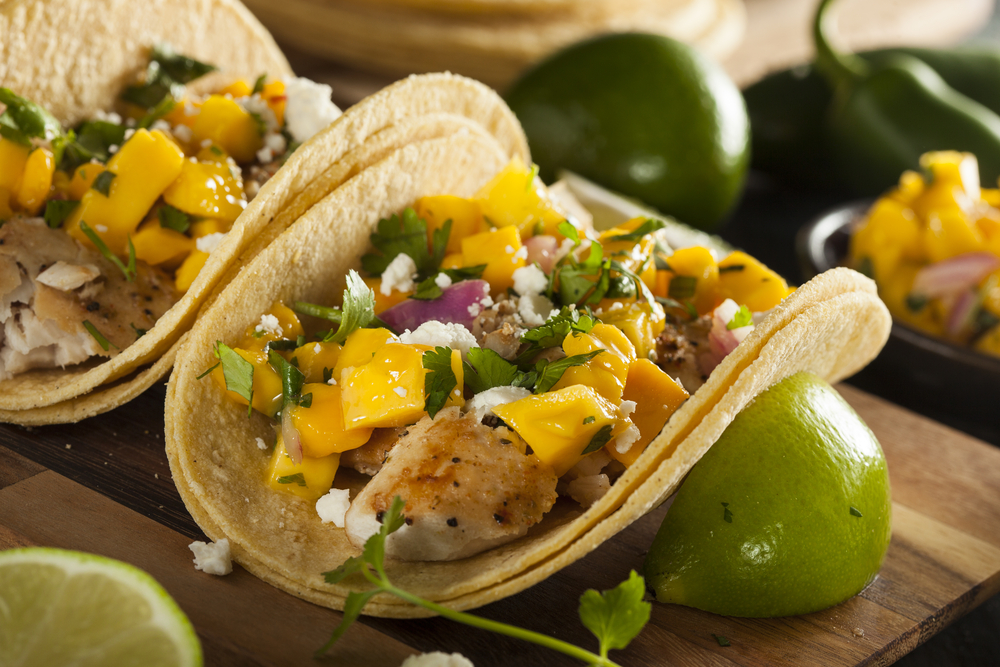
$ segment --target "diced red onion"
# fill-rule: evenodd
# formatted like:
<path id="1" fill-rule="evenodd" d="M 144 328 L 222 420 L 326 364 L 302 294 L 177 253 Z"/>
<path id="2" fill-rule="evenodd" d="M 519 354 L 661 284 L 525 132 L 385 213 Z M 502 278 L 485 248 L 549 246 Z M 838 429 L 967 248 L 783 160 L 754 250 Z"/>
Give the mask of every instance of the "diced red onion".
<path id="1" fill-rule="evenodd" d="M 299 431 L 295 427 L 291 418 L 290 409 L 283 409 L 281 424 L 281 431 L 282 439 L 285 449 L 294 464 L 301 464 L 303 457 L 303 453 Z"/>
<path id="2" fill-rule="evenodd" d="M 739 310 L 739 306 L 728 298 L 713 311 L 711 328 L 708 337 L 710 350 L 699 358 L 699 364 L 703 372 L 710 373 L 727 355 L 733 351 L 754 328 L 753 324 L 733 329 L 728 329 L 728 325 Z"/>
<path id="3" fill-rule="evenodd" d="M 977 297 L 976 293 L 970 290 L 962 293 L 957 297 L 951 307 L 946 325 L 946 330 L 949 335 L 956 336 L 965 328 L 977 306 Z"/>
<path id="4" fill-rule="evenodd" d="M 926 266 L 916 274 L 911 292 L 930 298 L 935 298 L 964 291 L 978 285 L 980 281 L 990 273 L 1000 267 L 1000 258 L 988 252 L 974 252 L 961 255 Z"/>
<path id="5" fill-rule="evenodd" d="M 412 331 L 425 322 L 435 320 L 440 322 L 461 324 L 471 331 L 477 315 L 483 309 L 482 302 L 490 293 L 489 284 L 483 280 L 470 280 L 460 282 L 443 289 L 441 297 L 429 301 L 408 299 L 380 313 L 379 317 L 395 331 L 400 333 L 407 329 Z"/>
<path id="6" fill-rule="evenodd" d="M 524 243 L 527 253 L 526 264 L 538 263 L 540 269 L 547 274 L 553 270 L 556 260 L 556 254 L 559 248 L 559 241 L 555 236 L 547 235 L 540 235 L 527 239 Z"/>

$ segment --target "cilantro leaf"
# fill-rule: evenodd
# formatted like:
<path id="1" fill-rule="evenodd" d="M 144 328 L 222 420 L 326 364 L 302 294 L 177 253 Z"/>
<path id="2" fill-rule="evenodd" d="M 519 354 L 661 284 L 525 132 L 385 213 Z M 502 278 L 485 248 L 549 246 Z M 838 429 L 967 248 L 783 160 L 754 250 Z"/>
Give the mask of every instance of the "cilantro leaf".
<path id="1" fill-rule="evenodd" d="M 558 224 L 557 227 L 558 232 L 574 242 L 574 247 L 580 243 L 581 241 L 578 231 L 572 224 L 567 221 L 563 221 Z"/>
<path id="2" fill-rule="evenodd" d="M 161 227 L 173 230 L 184 234 L 190 227 L 190 217 L 184 212 L 168 204 L 164 204 L 158 211 L 158 216 Z"/>
<path id="3" fill-rule="evenodd" d="M 152 50 L 149 63 L 146 70 L 144 83 L 128 86 L 121 95 L 122 99 L 148 110 L 153 108 L 169 95 L 178 100 L 184 95 L 184 85 L 216 69 L 215 67 L 178 54 L 168 45 L 159 45 Z"/>
<path id="4" fill-rule="evenodd" d="M 401 216 L 393 214 L 389 219 L 383 219 L 379 221 L 376 232 L 371 234 L 371 242 L 379 253 L 369 253 L 362 256 L 362 269 L 374 276 L 380 276 L 397 255 L 402 253 L 411 257 L 415 262 L 420 280 L 424 280 L 436 272 L 445 253 L 451 228 L 450 220 L 432 234 L 431 245 L 433 249 L 428 248 L 427 223 L 418 217 L 413 208 L 406 208 Z"/>
<path id="5" fill-rule="evenodd" d="M 656 297 L 656 301 L 667 308 L 673 308 L 683 310 L 692 321 L 698 318 L 698 314 L 693 304 L 689 302 L 680 302 L 670 298 Z"/>
<path id="6" fill-rule="evenodd" d="M 655 297 L 646 285 L 639 275 L 628 269 L 618 261 L 610 261 L 610 268 L 625 277 L 629 278 L 633 283 L 635 287 L 642 295 L 644 300 L 651 304 L 655 301 Z"/>
<path id="7" fill-rule="evenodd" d="M 110 346 L 116 349 L 121 349 L 112 343 L 104 336 L 100 332 L 89 320 L 84 320 L 82 324 L 88 332 L 98 343 L 104 351 L 108 351 Z"/>
<path id="8" fill-rule="evenodd" d="M 108 247 L 93 229 L 92 230 L 86 222 L 81 220 L 79 224 L 81 230 L 103 256 L 114 264 L 122 271 L 128 282 L 134 282 L 136 275 L 135 255 L 134 246 L 131 241 L 130 236 L 128 241 L 129 251 L 129 261 L 127 265 L 120 260 Z"/>
<path id="9" fill-rule="evenodd" d="M 537 368 L 538 378 L 533 393 L 539 394 L 550 390 L 561 378 L 565 371 L 571 367 L 583 365 L 606 350 L 600 349 L 583 354 L 571 356 L 549 362 L 540 362 Z"/>
<path id="10" fill-rule="evenodd" d="M 137 124 L 139 128 L 147 129 L 152 126 L 155 122 L 169 113 L 176 107 L 177 103 L 171 96 L 165 97 L 151 109 L 139 120 Z"/>
<path id="11" fill-rule="evenodd" d="M 61 227 L 65 220 L 76 208 L 79 204 L 79 201 L 61 200 L 51 200 L 46 203 L 45 210 L 43 216 L 46 223 L 49 227 L 55 229 Z"/>
<path id="12" fill-rule="evenodd" d="M 642 600 L 645 590 L 644 579 L 632 570 L 628 579 L 613 589 L 600 593 L 593 589 L 587 591 L 581 596 L 579 611 L 581 622 L 598 638 L 601 656 L 606 657 L 609 649 L 623 649 L 638 635 L 650 618 L 651 604 Z"/>
<path id="13" fill-rule="evenodd" d="M 39 105 L 15 94 L 11 89 L 0 87 L 0 104 L 5 108 L 0 115 L 0 135 L 13 142 L 30 147 L 32 138 L 38 138 L 44 140 L 52 140 L 64 134 L 61 124 L 49 112 Z"/>
<path id="14" fill-rule="evenodd" d="M 529 330 L 522 335 L 521 342 L 533 344 L 541 349 L 553 347 L 561 345 L 566 336 L 572 331 L 583 333 L 589 333 L 597 323 L 588 313 L 590 312 L 564 306 L 557 314 L 550 317 L 540 326 Z"/>
<path id="15" fill-rule="evenodd" d="M 667 224 L 660 220 L 650 218 L 632 232 L 611 236 L 607 241 L 618 242 L 638 242 L 645 236 L 659 230 L 666 228 Z"/>
<path id="16" fill-rule="evenodd" d="M 506 386 L 531 386 L 524 383 L 530 379 L 527 374 L 519 370 L 515 364 L 506 360 L 496 352 L 487 348 L 472 347 L 467 354 L 467 359 L 463 364 L 465 370 L 464 381 L 475 395 L 492 388 Z"/>
<path id="17" fill-rule="evenodd" d="M 435 300 L 441 297 L 443 293 L 443 289 L 436 283 L 436 275 L 423 280 L 419 283 L 410 298 L 418 300 Z"/>
<path id="18" fill-rule="evenodd" d="M 110 146 L 121 146 L 125 141 L 125 135 L 127 128 L 123 125 L 100 120 L 86 121 L 77 127 L 76 131 L 67 133 L 67 140 L 60 168 L 70 173 L 82 164 L 95 160 L 105 163 L 111 158 Z"/>
<path id="19" fill-rule="evenodd" d="M 232 391 L 246 400 L 252 405 L 254 368 L 252 364 L 241 356 L 234 350 L 218 340 L 215 347 L 215 356 L 220 360 L 227 390 Z"/>
<path id="20" fill-rule="evenodd" d="M 692 298 L 695 294 L 698 280 L 697 277 L 676 275 L 671 280 L 668 289 L 668 296 L 673 299 L 680 301 L 686 300 Z"/>
<path id="21" fill-rule="evenodd" d="M 259 76 L 256 80 L 251 93 L 252 95 L 263 93 L 267 75 L 268 74 L 264 73 Z"/>
<path id="22" fill-rule="evenodd" d="M 727 330 L 731 330 L 750 325 L 753 323 L 752 313 L 746 305 L 741 305 L 738 311 L 734 315 L 730 322 L 726 326 Z"/>
<path id="23" fill-rule="evenodd" d="M 292 475 L 282 476 L 278 477 L 277 482 L 280 484 L 296 484 L 302 487 L 306 487 L 306 482 L 304 478 L 304 474 L 300 472 Z"/>
<path id="24" fill-rule="evenodd" d="M 109 196 L 111 185 L 116 177 L 116 174 L 110 171 L 104 170 L 94 180 L 91 185 L 91 189 L 95 190 L 106 197 Z"/>
<path id="25" fill-rule="evenodd" d="M 444 406 L 450 394 L 457 386 L 457 379 L 451 365 L 452 352 L 451 348 L 438 346 L 432 351 L 426 351 L 422 356 L 423 367 L 429 371 L 425 376 L 425 410 L 432 419 Z"/>
<path id="26" fill-rule="evenodd" d="M 358 329 L 367 327 L 375 318 L 375 295 L 356 271 L 350 270 L 347 279 L 347 286 L 343 294 L 343 301 L 340 324 L 336 331 L 329 334 L 324 338 L 324 342 L 334 341 L 343 344 L 350 333 Z"/>
<path id="27" fill-rule="evenodd" d="M 282 413 L 289 405 L 299 405 L 302 399 L 301 390 L 305 380 L 304 374 L 296 366 L 286 361 L 276 350 L 268 348 L 268 362 L 281 378 L 282 384 Z"/>
<path id="28" fill-rule="evenodd" d="M 594 435 L 591 440 L 581 453 L 585 455 L 596 451 L 604 447 L 611 438 L 613 427 L 611 424 L 606 424 L 599 429 Z"/>
<path id="29" fill-rule="evenodd" d="M 343 315 L 340 308 L 323 306 L 300 301 L 296 301 L 293 308 L 297 313 L 311 316 L 330 321 L 336 323 L 340 323 Z"/>

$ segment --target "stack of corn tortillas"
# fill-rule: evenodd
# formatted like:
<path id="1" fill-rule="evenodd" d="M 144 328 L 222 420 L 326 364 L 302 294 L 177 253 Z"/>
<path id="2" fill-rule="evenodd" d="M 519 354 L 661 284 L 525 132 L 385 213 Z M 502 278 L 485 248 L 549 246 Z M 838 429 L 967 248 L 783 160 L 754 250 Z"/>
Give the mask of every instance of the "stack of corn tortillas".
<path id="1" fill-rule="evenodd" d="M 276 301 L 339 304 L 348 269 L 357 269 L 377 220 L 399 212 L 422 196 L 446 194 L 470 197 L 514 156 L 529 160 L 521 129 L 497 95 L 465 78 L 441 74 L 409 78 L 356 105 L 304 147 L 310 156 L 299 168 L 314 175 L 315 188 L 327 193 L 310 208 L 282 211 L 290 223 L 250 260 L 200 316 L 179 355 L 166 397 L 166 442 L 173 478 L 189 511 L 212 540 L 229 538 L 236 560 L 259 577 L 304 599 L 341 609 L 349 592 L 365 588 L 364 579 L 328 585 L 322 575 L 358 553 L 343 530 L 322 522 L 312 502 L 270 489 L 265 480 L 270 456 L 254 443 L 274 439 L 271 421 L 230 400 L 213 380 L 197 378 L 216 363 L 214 343 L 238 340 Z M 848 269 L 837 269 L 802 286 L 773 311 L 710 376 L 706 384 L 674 414 L 662 432 L 601 500 L 585 511 L 572 501 L 561 501 L 523 538 L 468 558 L 445 562 L 389 562 L 391 580 L 406 590 L 457 608 L 472 608 L 525 589 L 592 550 L 667 497 L 742 408 L 774 383 L 800 370 L 811 370 L 832 383 L 857 371 L 876 355 L 887 338 L 891 321 L 870 280 Z M 428 613 L 391 597 L 375 596 L 364 613 L 395 617 L 419 616 Z M 356 495 L 365 478 L 342 470 L 336 484 Z"/>
<path id="2" fill-rule="evenodd" d="M 637 31 L 659 33 L 691 44 L 721 61 L 738 46 L 745 28 L 745 9 L 740 0 L 406 0 L 247 0 L 247 4 L 280 40 L 301 49 L 363 69 L 396 76 L 414 72 L 452 71 L 475 78 L 502 89 L 533 63 L 560 48 L 601 33 Z"/>

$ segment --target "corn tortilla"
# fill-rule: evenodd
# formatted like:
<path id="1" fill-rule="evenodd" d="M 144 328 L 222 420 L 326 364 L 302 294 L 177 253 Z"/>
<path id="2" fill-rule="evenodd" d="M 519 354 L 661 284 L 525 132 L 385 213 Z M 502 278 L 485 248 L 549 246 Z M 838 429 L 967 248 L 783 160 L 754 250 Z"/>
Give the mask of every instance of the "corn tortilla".
<path id="1" fill-rule="evenodd" d="M 341 609 L 348 593 L 366 586 L 356 579 L 332 587 L 320 575 L 358 553 L 341 530 L 321 522 L 311 502 L 269 489 L 264 480 L 270 457 L 256 448 L 255 439 L 273 437 L 271 421 L 228 400 L 214 380 L 195 378 L 216 361 L 211 351 L 216 340 L 233 342 L 277 300 L 338 303 L 347 270 L 358 267 L 375 223 L 426 195 L 448 194 L 469 197 L 507 163 L 510 153 L 489 133 L 467 130 L 447 136 L 421 137 L 392 151 L 331 191 L 249 261 L 202 314 L 179 353 L 168 389 L 165 418 L 167 451 L 173 477 L 187 508 L 212 540 L 229 538 L 236 560 L 258 576 L 295 595 L 323 605 Z M 599 502 L 587 510 L 563 499 L 525 537 L 465 559 L 446 562 L 389 562 L 387 569 L 394 583 L 416 594 L 458 608 L 470 608 L 513 594 L 581 557 L 665 498 L 745 403 L 779 379 L 798 370 L 810 370 L 833 382 L 857 371 L 876 355 L 889 335 L 890 319 L 870 280 L 847 268 L 826 273 L 798 289 L 773 311 L 710 376 L 707 383 L 675 413 L 662 432 Z M 391 597 L 377 596 L 365 609 L 365 614 L 414 618 L 428 613 Z M 341 469 L 335 484 L 356 491 L 365 478 Z"/>

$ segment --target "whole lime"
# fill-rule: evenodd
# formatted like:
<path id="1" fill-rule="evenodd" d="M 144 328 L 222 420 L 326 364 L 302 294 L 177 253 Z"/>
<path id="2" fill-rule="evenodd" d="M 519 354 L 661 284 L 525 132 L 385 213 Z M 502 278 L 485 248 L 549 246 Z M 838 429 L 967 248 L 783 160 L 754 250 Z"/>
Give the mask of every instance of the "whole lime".
<path id="1" fill-rule="evenodd" d="M 644 566 L 646 579 L 659 601 L 677 603 L 724 615 L 755 617 L 796 615 L 824 609 L 857 594 L 873 581 L 883 561 L 891 534 L 891 508 L 888 476 L 884 456 L 875 436 L 833 388 L 815 375 L 800 372 L 774 385 L 741 411 L 685 480 L 652 544 Z"/>
<path id="2" fill-rule="evenodd" d="M 713 229 L 734 205 L 742 189 L 749 160 L 749 125 L 744 101 L 738 89 L 718 65 L 685 44 L 663 36 L 631 33 L 603 36 L 568 47 L 531 69 L 507 92 L 506 99 L 525 129 L 533 157 L 546 181 L 551 181 L 559 168 L 576 172 L 606 187 L 647 202 L 682 221 L 706 229 Z"/>

